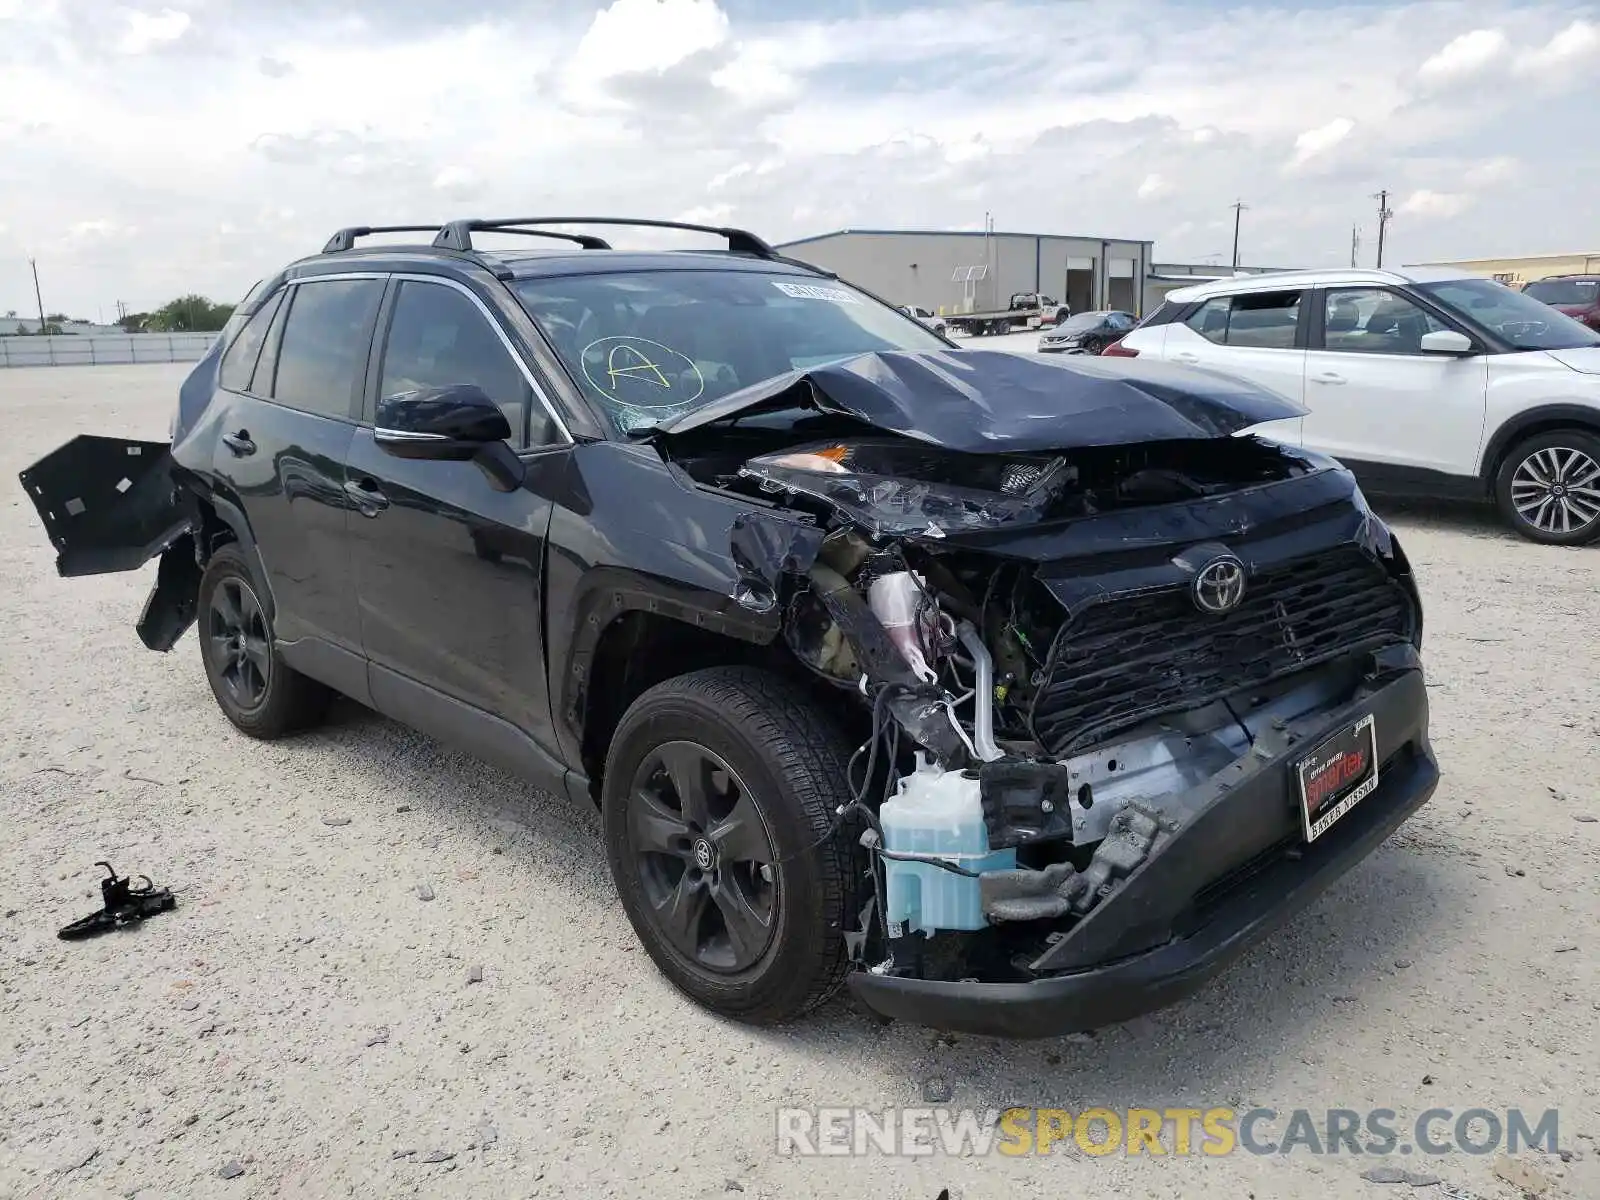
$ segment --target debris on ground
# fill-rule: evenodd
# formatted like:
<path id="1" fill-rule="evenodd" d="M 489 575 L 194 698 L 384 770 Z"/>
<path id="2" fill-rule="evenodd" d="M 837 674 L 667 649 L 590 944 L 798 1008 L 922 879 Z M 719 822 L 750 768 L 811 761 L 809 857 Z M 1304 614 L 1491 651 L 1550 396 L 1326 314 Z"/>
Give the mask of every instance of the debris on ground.
<path id="1" fill-rule="evenodd" d="M 1544 1195 L 1549 1189 L 1551 1185 L 1549 1178 L 1536 1167 L 1526 1160 L 1502 1156 L 1496 1162 L 1493 1168 L 1493 1175 L 1523 1192 L 1525 1196 L 1536 1197 Z"/>
<path id="2" fill-rule="evenodd" d="M 484 979 L 484 968 L 480 965 L 474 965 L 469 968 L 466 981 L 468 985 L 482 983 Z"/>
<path id="3" fill-rule="evenodd" d="M 424 1164 L 438 1164 L 448 1162 L 456 1158 L 454 1153 L 441 1150 L 435 1150 L 427 1153 L 419 1161 Z"/>
<path id="4" fill-rule="evenodd" d="M 434 891 L 428 883 L 422 883 L 417 886 L 415 890 L 418 899 L 425 902 L 432 901 L 435 897 Z"/>
<path id="5" fill-rule="evenodd" d="M 123 926 L 140 922 L 176 907 L 176 900 L 170 890 L 156 887 L 148 876 L 119 877 L 109 862 L 95 863 L 106 870 L 108 877 L 100 881 L 103 905 L 101 910 L 71 923 L 59 930 L 58 937 L 64 940 L 80 940 Z M 143 886 L 135 887 L 132 881 L 136 878 L 143 881 Z"/>
<path id="6" fill-rule="evenodd" d="M 219 1178 L 230 1180 L 242 1176 L 245 1172 L 244 1167 L 235 1160 L 229 1160 L 218 1171 Z"/>
<path id="7" fill-rule="evenodd" d="M 1403 1170 L 1390 1166 L 1379 1166 L 1362 1172 L 1361 1177 L 1368 1182 L 1384 1184 L 1396 1184 L 1405 1182 L 1406 1174 Z"/>
<path id="8" fill-rule="evenodd" d="M 380 1026 L 374 1032 L 365 1045 L 369 1048 L 385 1044 L 390 1041 L 391 1032 L 389 1026 Z"/>
<path id="9" fill-rule="evenodd" d="M 325 826 L 338 827 L 350 825 L 352 820 L 349 816 L 335 815 L 323 815 L 322 822 Z"/>

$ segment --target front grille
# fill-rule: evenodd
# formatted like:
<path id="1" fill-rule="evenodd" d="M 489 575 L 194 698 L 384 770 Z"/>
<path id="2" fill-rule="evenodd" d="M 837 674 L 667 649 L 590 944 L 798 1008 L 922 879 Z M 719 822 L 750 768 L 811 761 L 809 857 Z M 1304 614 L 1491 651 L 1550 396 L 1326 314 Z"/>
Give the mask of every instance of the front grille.
<path id="1" fill-rule="evenodd" d="M 1197 610 L 1186 587 L 1095 603 L 1061 628 L 1051 648 L 1045 681 L 1036 694 L 1030 715 L 1035 737 L 1052 753 L 1063 756 L 1105 736 L 1158 715 L 1200 707 L 1236 692 L 1357 651 L 1408 639 L 1414 614 L 1406 592 L 1381 565 L 1352 546 L 1264 570 L 1254 576 L 1239 607 L 1220 617 Z"/>

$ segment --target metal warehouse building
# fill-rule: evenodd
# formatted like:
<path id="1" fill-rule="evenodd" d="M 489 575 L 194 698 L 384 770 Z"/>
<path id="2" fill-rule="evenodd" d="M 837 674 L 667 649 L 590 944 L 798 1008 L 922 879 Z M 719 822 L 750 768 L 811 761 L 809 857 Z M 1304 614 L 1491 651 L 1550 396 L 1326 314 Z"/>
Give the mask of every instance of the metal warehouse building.
<path id="1" fill-rule="evenodd" d="M 1459 260 L 1408 265 L 1451 267 L 1458 268 L 1467 273 L 1495 279 L 1519 289 L 1529 283 L 1552 275 L 1600 273 L 1600 251 L 1498 258 Z"/>
<path id="2" fill-rule="evenodd" d="M 1109 307 L 1144 315 L 1146 283 L 1152 267 L 1152 243 L 1148 241 L 1004 232 L 905 231 L 848 229 L 793 241 L 778 248 L 787 255 L 829 270 L 896 304 L 916 305 L 943 312 L 980 311 L 1006 307 L 1012 294 L 1041 292 L 1069 304 L 1075 313 Z"/>

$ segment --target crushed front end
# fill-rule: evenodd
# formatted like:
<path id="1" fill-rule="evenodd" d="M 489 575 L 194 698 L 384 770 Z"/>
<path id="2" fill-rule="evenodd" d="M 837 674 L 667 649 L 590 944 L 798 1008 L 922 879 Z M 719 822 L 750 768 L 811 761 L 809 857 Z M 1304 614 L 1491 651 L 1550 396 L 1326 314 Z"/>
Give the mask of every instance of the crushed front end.
<path id="1" fill-rule="evenodd" d="M 1423 615 L 1409 563 L 1338 464 L 1252 436 L 1184 437 L 1051 449 L 1000 437 L 991 454 L 904 437 L 856 406 L 809 404 L 827 419 L 670 439 L 667 452 L 707 486 L 746 491 L 809 525 L 755 514 L 734 531 L 745 603 L 782 605 L 784 642 L 796 661 L 841 690 L 864 716 L 867 736 L 852 768 L 855 820 L 876 897 L 847 936 L 858 967 L 850 987 L 877 1013 L 978 1034 L 1049 1036 L 1119 1021 L 1174 1002 L 1309 902 L 1427 801 L 1437 782 L 1419 654 Z"/>

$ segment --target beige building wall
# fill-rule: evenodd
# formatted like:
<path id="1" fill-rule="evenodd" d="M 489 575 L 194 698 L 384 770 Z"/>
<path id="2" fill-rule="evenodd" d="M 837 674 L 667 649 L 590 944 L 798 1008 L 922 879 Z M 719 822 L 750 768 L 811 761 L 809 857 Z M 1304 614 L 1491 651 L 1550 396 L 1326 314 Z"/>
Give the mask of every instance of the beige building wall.
<path id="1" fill-rule="evenodd" d="M 1498 280 L 1519 289 L 1526 284 L 1553 275 L 1576 274 L 1600 274 L 1600 250 L 1588 253 L 1579 253 L 1407 264 L 1417 266 L 1433 266 L 1458 268 L 1468 273 Z"/>

